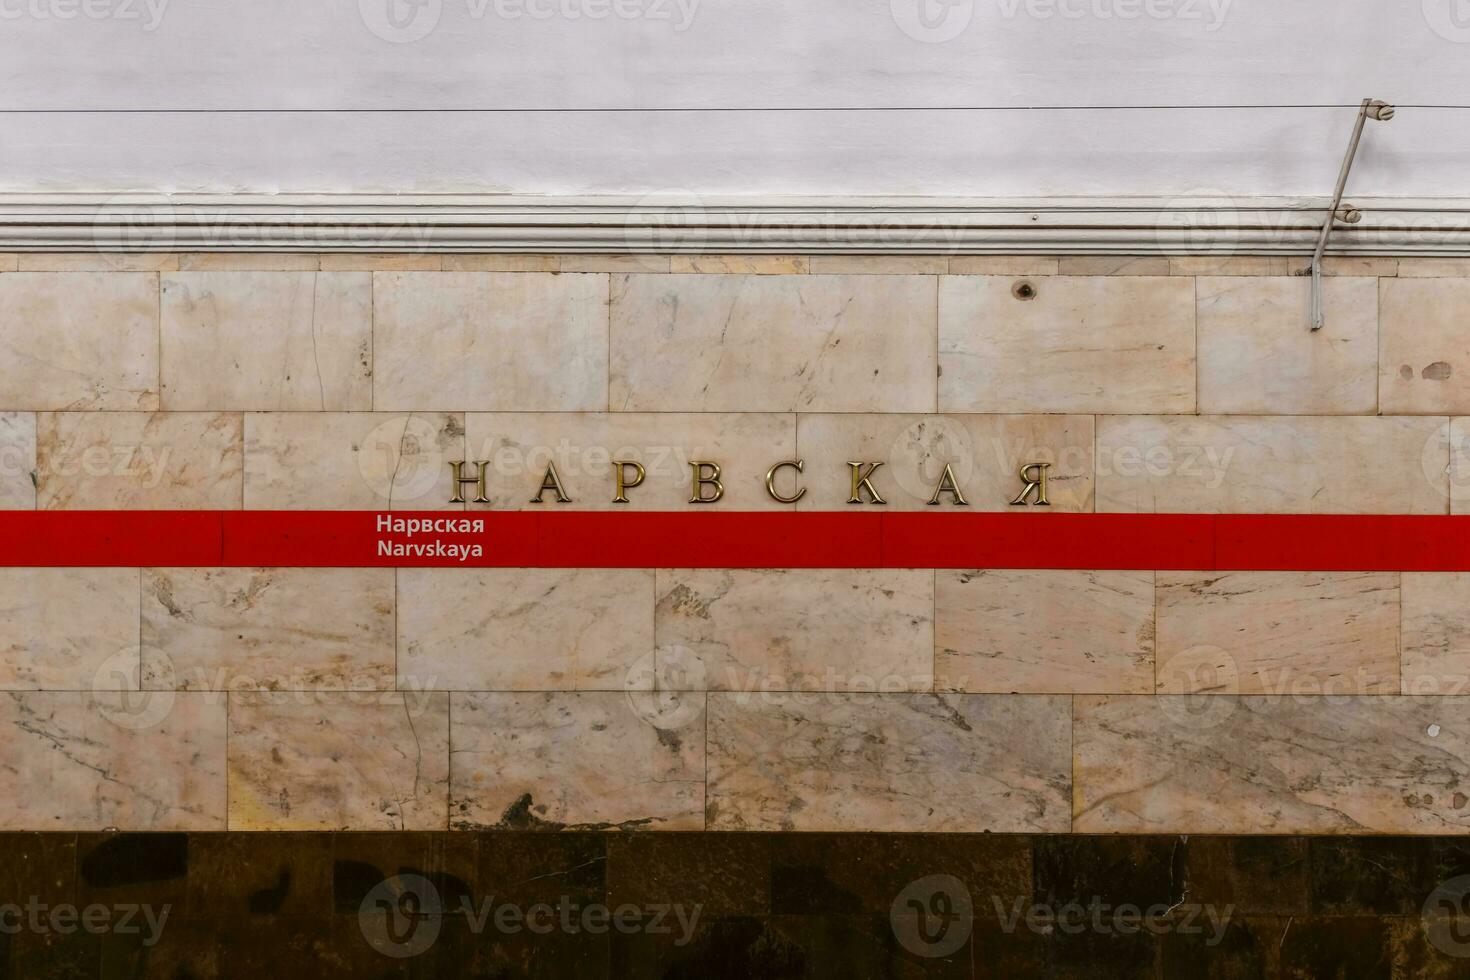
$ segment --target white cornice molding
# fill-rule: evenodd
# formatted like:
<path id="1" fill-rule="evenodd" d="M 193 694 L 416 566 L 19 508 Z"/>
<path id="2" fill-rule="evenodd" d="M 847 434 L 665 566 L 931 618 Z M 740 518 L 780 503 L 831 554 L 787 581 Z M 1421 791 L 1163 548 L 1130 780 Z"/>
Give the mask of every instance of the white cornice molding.
<path id="1" fill-rule="evenodd" d="M 993 254 L 1310 254 L 1328 205 L 1320 198 L 1054 198 L 1027 200 L 908 198 L 700 198 L 657 195 L 634 198 L 577 198 L 480 195 L 225 195 L 221 194 L 0 194 L 0 251 L 211 251 L 839 253 Z M 1470 256 L 1470 200 L 1354 199 L 1363 220 L 1334 230 L 1328 254 Z"/>

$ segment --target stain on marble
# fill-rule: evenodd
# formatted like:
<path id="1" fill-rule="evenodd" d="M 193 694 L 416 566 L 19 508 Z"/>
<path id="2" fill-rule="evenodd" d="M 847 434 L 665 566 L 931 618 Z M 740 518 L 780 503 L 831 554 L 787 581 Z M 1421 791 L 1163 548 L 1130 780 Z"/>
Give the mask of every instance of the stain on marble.
<path id="1" fill-rule="evenodd" d="M 688 711 L 661 718 L 647 718 L 636 695 L 591 692 L 587 693 L 461 693 L 452 695 L 451 824 L 452 829 L 561 830 L 615 829 L 632 830 L 699 830 L 704 828 L 705 743 L 703 694 L 682 696 Z"/>
<path id="2" fill-rule="evenodd" d="M 173 510 L 177 509 L 220 510 L 241 508 L 243 438 L 241 416 L 227 413 L 184 413 L 83 412 L 85 413 L 39 413 L 37 421 L 37 508 L 44 510 Z"/>
<path id="3" fill-rule="evenodd" d="M 1015 294 L 1020 281 L 1010 276 L 947 277 L 941 280 L 939 299 L 939 410 L 948 412 L 1015 413 L 1166 413 L 1195 411 L 1196 386 L 1194 289 L 1190 279 L 1160 277 L 1061 276 L 1032 283 L 1029 299 Z"/>
<path id="4" fill-rule="evenodd" d="M 374 272 L 374 408 L 380 411 L 597 411 L 607 408 L 608 278 L 599 274 Z"/>
<path id="5" fill-rule="evenodd" d="M 182 272 L 161 277 L 161 321 L 162 404 L 167 410 L 364 411 L 372 409 L 372 281 L 370 273 Z"/>
<path id="6" fill-rule="evenodd" d="M 934 306 L 935 278 L 918 276 L 617 275 L 612 280 L 610 407 L 616 411 L 883 411 L 906 412 L 933 411 L 935 403 Z"/>
<path id="7" fill-rule="evenodd" d="M 191 694 L 145 695 L 126 692 L 47 691 L 0 694 L 0 780 L 0 829 L 11 830 L 221 830 L 225 828 L 226 709 L 223 701 Z"/>
<path id="8" fill-rule="evenodd" d="M 455 494 L 449 461 L 465 459 L 464 417 L 456 413 L 316 413 L 251 413 L 244 416 L 244 497 L 246 509 L 285 510 L 463 510 L 463 505 L 448 502 Z"/>
<path id="9" fill-rule="evenodd" d="M 948 465 L 969 511 L 1018 512 L 1011 504 L 1024 485 L 1017 475 L 1024 464 L 1048 462 L 1049 512 L 1087 512 L 1093 510 L 1093 469 L 1094 421 L 1092 416 L 1042 415 L 925 415 L 803 414 L 797 417 L 797 441 L 804 466 L 798 485 L 808 490 L 797 504 L 799 510 L 852 510 L 850 461 L 883 461 L 871 475 L 871 484 L 885 500 L 885 510 L 926 511 L 956 507 L 954 494 L 945 491 L 938 507 L 929 505 Z M 787 483 L 778 487 L 786 495 L 795 494 L 798 483 L 789 469 L 780 474 Z"/>
<path id="10" fill-rule="evenodd" d="M 236 830 L 429 830 L 446 828 L 449 754 L 449 706 L 447 694 L 422 692 L 317 692 L 229 694 L 229 826 Z"/>
<path id="11" fill-rule="evenodd" d="M 1172 694 L 1255 694 L 1300 695 L 1391 694 L 1399 693 L 1399 574 L 1387 572 L 1161 572 L 1157 574 L 1158 692 Z"/>
<path id="12" fill-rule="evenodd" d="M 486 476 L 490 505 L 471 505 L 470 509 L 521 510 L 539 509 L 688 511 L 710 509 L 710 505 L 691 503 L 693 484 L 691 462 L 716 462 L 724 495 L 718 506 L 726 510 L 782 509 L 766 492 L 765 476 L 772 464 L 796 455 L 796 416 L 776 413 L 685 414 L 619 413 L 467 413 L 465 424 L 468 459 L 490 461 Z M 642 485 L 626 490 L 627 503 L 615 503 L 614 459 L 637 462 L 645 469 Z M 543 504 L 531 504 L 552 465 L 572 503 L 557 504 L 554 491 L 546 492 Z M 636 468 L 625 468 L 626 483 L 636 483 Z"/>
<path id="13" fill-rule="evenodd" d="M 1323 284 L 1327 324 L 1318 332 L 1301 328 L 1309 305 L 1311 280 L 1304 277 L 1200 277 L 1197 282 L 1200 412 L 1208 414 L 1291 415 L 1374 415 L 1377 411 L 1378 317 L 1378 280 L 1369 278 L 1336 278 Z"/>
<path id="14" fill-rule="evenodd" d="M 90 273 L 64 274 L 17 272 L 0 276 L 0 390 L 6 410 L 61 411 L 75 410 L 150 411 L 159 408 L 158 309 L 158 280 L 155 274 Z"/>
<path id="15" fill-rule="evenodd" d="M 933 689 L 933 572 L 924 569 L 658 569 L 655 626 L 658 662 L 678 663 L 686 689 L 752 692 L 775 691 L 921 691 Z"/>
<path id="16" fill-rule="evenodd" d="M 0 412 L 0 510 L 35 510 L 37 477 L 36 414 L 28 412 Z"/>
<path id="17" fill-rule="evenodd" d="M 138 686 L 138 571 L 130 568 L 0 568 L 0 690 L 136 690 Z"/>
<path id="18" fill-rule="evenodd" d="M 1470 573 L 1406 573 L 1402 574 L 1402 693 L 1406 695 L 1470 695 Z"/>
<path id="19" fill-rule="evenodd" d="M 1415 414 L 1470 414 L 1470 335 L 1465 328 L 1470 315 L 1470 278 L 1413 278 L 1380 280 L 1381 324 L 1380 330 L 1379 375 L 1381 410 L 1386 413 Z"/>
<path id="20" fill-rule="evenodd" d="M 920 694 L 902 695 L 839 694 L 802 695 L 709 694 L 707 827 L 712 830 L 1063 832 L 1070 827 L 1069 699 L 1065 696 Z"/>
<path id="21" fill-rule="evenodd" d="M 635 665 L 653 652 L 654 571 L 645 569 L 508 569 L 404 568 L 397 571 L 398 688 L 415 690 L 500 691 L 624 691 Z"/>
<path id="22" fill-rule="evenodd" d="M 1127 513 L 1323 513 L 1446 514 L 1448 487 L 1445 419 L 1428 417 L 1367 417 L 1111 416 L 1098 419 L 1096 494 L 1098 512 Z"/>
<path id="23" fill-rule="evenodd" d="M 144 689 L 228 691 L 389 690 L 394 688 L 394 571 L 387 568 L 157 568 L 142 570 L 142 685 Z"/>
<path id="24" fill-rule="evenodd" d="M 940 691 L 1055 694 L 1093 693 L 1148 694 L 1154 689 L 1154 576 L 1152 572 L 1056 570 L 940 570 L 935 573 L 935 683 Z"/>
<path id="25" fill-rule="evenodd" d="M 1470 827 L 1470 731 L 1460 699 L 1440 697 L 1305 697 L 1210 695 L 1165 697 L 1079 696 L 1074 699 L 1075 833 L 1269 834 L 1338 833 L 1466 834 Z"/>

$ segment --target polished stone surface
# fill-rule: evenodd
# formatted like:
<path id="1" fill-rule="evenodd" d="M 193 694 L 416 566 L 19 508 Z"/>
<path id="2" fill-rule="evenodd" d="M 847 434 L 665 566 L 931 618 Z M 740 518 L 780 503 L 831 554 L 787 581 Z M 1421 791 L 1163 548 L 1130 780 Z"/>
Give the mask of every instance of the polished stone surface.
<path id="1" fill-rule="evenodd" d="M 1402 280 L 1383 280 L 1380 289 L 1381 315 L 1379 370 L 1381 410 L 1386 413 L 1415 414 L 1461 414 L 1470 412 L 1470 336 L 1466 329 L 1467 312 L 1470 308 L 1470 279 L 1417 278 Z"/>
<path id="2" fill-rule="evenodd" d="M 36 414 L 27 412 L 0 412 L 0 510 L 33 510 L 36 504 Z"/>
<path id="3" fill-rule="evenodd" d="M 138 690 L 138 570 L 129 568 L 0 568 L 0 690 Z"/>
<path id="4" fill-rule="evenodd" d="M 1402 577 L 1402 693 L 1408 695 L 1470 695 L 1470 573 L 1404 573 Z"/>

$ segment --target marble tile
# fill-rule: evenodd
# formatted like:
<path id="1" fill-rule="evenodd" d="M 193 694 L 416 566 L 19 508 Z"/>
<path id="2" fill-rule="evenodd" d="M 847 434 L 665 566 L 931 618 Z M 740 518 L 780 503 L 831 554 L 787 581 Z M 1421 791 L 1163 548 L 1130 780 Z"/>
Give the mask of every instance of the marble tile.
<path id="1" fill-rule="evenodd" d="M 240 509 L 241 503 L 242 455 L 241 417 L 237 414 L 172 412 L 166 413 L 87 412 L 79 413 L 40 413 L 37 422 L 38 509 L 160 509 Z"/>
<path id="2" fill-rule="evenodd" d="M 799 697 L 773 695 L 709 694 L 707 829 L 734 831 L 1066 832 L 1070 824 L 1069 699 L 1044 696 L 834 694 Z"/>
<path id="3" fill-rule="evenodd" d="M 1399 573 L 1377 572 L 1158 572 L 1157 576 L 1157 691 L 1169 694 L 1238 694 L 1307 695 L 1388 694 L 1399 692 Z"/>
<path id="4" fill-rule="evenodd" d="M 397 571 L 398 688 L 410 690 L 510 691 L 624 691 L 636 664 L 653 654 L 654 571 L 645 569 L 513 569 L 403 568 Z"/>
<path id="5" fill-rule="evenodd" d="M 1470 413 L 1470 279 L 1429 278 L 1381 281 L 1380 380 L 1380 400 L 1384 413 L 1419 414 L 1447 414 Z"/>
<path id="6" fill-rule="evenodd" d="M 1447 512 L 1448 477 L 1443 468 L 1447 455 L 1445 419 L 1404 417 L 1165 417 L 1103 417 L 1098 420 L 1096 495 L 1098 512 L 1185 513 L 1385 513 L 1440 514 Z"/>
<path id="7" fill-rule="evenodd" d="M 917 276 L 639 276 L 615 276 L 612 285 L 610 406 L 618 411 L 932 411 L 935 397 L 934 316 L 935 278 Z"/>
<path id="8" fill-rule="evenodd" d="M 701 723 L 703 695 L 686 696 L 695 708 L 687 723 L 678 728 L 658 728 L 643 718 L 625 693 L 485 693 L 452 695 L 451 829 L 561 830 L 608 829 L 643 830 L 703 830 L 705 738 Z"/>
<path id="9" fill-rule="evenodd" d="M 56 691 L 0 694 L 0 799 L 0 830 L 218 831 L 225 829 L 226 708 L 222 701 L 211 701 L 205 695 L 168 694 L 163 702 L 125 693 Z"/>
<path id="10" fill-rule="evenodd" d="M 142 570 L 142 633 L 143 688 L 216 691 L 389 690 L 394 689 L 394 573 L 390 568 L 168 568 Z"/>
<path id="11" fill-rule="evenodd" d="M 1177 276 L 1249 276 L 1266 277 L 1291 276 L 1295 260 L 1287 256 L 1207 255 L 1169 257 L 1169 274 Z"/>
<path id="12" fill-rule="evenodd" d="M 162 402 L 166 410 L 346 411 L 372 408 L 372 277 L 366 273 L 183 272 L 162 276 Z"/>
<path id="13" fill-rule="evenodd" d="M 939 406 L 941 411 L 962 412 L 1162 413 L 1191 412 L 1196 408 L 1194 283 L 1182 278 L 1152 277 L 1062 276 L 1031 284 L 1034 294 L 1029 300 L 1012 295 L 1018 281 L 1010 277 L 947 277 L 941 280 L 939 300 Z"/>
<path id="14" fill-rule="evenodd" d="M 559 256 L 553 255 L 479 254 L 446 254 L 441 257 L 443 271 L 450 272 L 547 272 L 554 273 L 560 271 L 561 263 Z"/>
<path id="15" fill-rule="evenodd" d="M 374 408 L 380 411 L 595 411 L 607 408 L 607 324 L 608 280 L 604 275 L 547 275 L 520 273 L 434 273 L 390 272 L 374 274 Z"/>
<path id="16" fill-rule="evenodd" d="M 931 690 L 933 686 L 933 573 L 926 569 L 659 569 L 655 626 L 658 660 L 684 667 L 684 689 L 732 691 L 851 691 L 886 692 Z"/>
<path id="17" fill-rule="evenodd" d="M 0 690 L 136 690 L 138 686 L 138 571 L 130 568 L 0 568 Z"/>
<path id="18" fill-rule="evenodd" d="M 58 274 L 21 272 L 0 279 L 0 404 L 7 410 L 153 410 L 159 406 L 158 314 L 158 276 L 149 274 Z"/>
<path id="19" fill-rule="evenodd" d="M 692 460 L 717 462 L 724 491 L 720 508 L 743 510 L 786 508 L 768 495 L 764 475 L 775 462 L 795 457 L 797 419 L 791 414 L 519 413 L 470 413 L 465 417 L 468 459 L 490 461 L 486 477 L 491 510 L 566 509 L 582 510 L 708 510 L 710 505 L 692 504 Z M 615 486 L 613 459 L 638 461 L 645 469 L 644 483 L 627 491 L 628 504 L 614 504 Z M 541 505 L 530 504 L 552 464 L 572 503 L 555 505 L 555 493 L 548 493 Z M 636 472 L 629 467 L 625 478 L 632 482 Z"/>
<path id="20" fill-rule="evenodd" d="M 565 272 L 592 273 L 669 273 L 671 269 L 671 257 L 667 255 L 637 254 L 602 255 L 569 253 L 560 256 L 560 271 Z"/>
<path id="21" fill-rule="evenodd" d="M 178 269 L 182 271 L 316 271 L 321 267 L 319 256 L 315 253 L 184 253 L 179 256 Z"/>
<path id="22" fill-rule="evenodd" d="M 1083 255 L 1079 256 L 1064 256 L 1059 259 L 1059 274 L 1081 276 L 1165 276 L 1170 274 L 1170 259 L 1166 256 Z"/>
<path id="23" fill-rule="evenodd" d="M 678 274 L 776 274 L 795 275 L 809 273 L 810 260 L 807 256 L 787 255 L 675 255 L 671 257 L 671 272 Z"/>
<path id="24" fill-rule="evenodd" d="M 948 263 L 948 273 L 954 275 L 1038 276 L 1057 275 L 1059 268 L 1059 259 L 1052 257 L 1027 255 L 1017 256 L 978 256 L 951 256 Z"/>
<path id="25" fill-rule="evenodd" d="M 465 459 L 463 415 L 454 413 L 265 413 L 245 415 L 244 499 L 246 509 L 309 510 L 423 510 L 462 509 L 462 505 L 449 503 L 454 491 L 450 461 Z"/>
<path id="26" fill-rule="evenodd" d="M 1470 826 L 1463 788 L 1470 777 L 1470 732 L 1460 698 L 1380 696 L 1358 698 L 1226 696 L 1079 696 L 1075 699 L 1074 760 L 1074 833 L 1264 834 L 1315 833 L 1465 834 Z"/>
<path id="27" fill-rule="evenodd" d="M 146 252 L 114 253 L 89 252 L 85 253 L 20 253 L 18 263 L 19 272 L 100 272 L 109 273 L 178 271 L 179 262 L 177 254 Z"/>
<path id="28" fill-rule="evenodd" d="M 449 695 L 418 692 L 399 694 L 383 692 L 318 692 L 307 694 L 229 694 L 229 826 L 231 830 L 446 830 L 449 742 Z"/>
<path id="29" fill-rule="evenodd" d="M 1202 413 L 1278 415 L 1376 414 L 1378 359 L 1378 279 L 1338 278 L 1324 283 L 1325 327 L 1319 332 L 1309 330 L 1310 279 L 1295 277 L 1200 277 L 1197 281 L 1199 404 Z"/>
<path id="30" fill-rule="evenodd" d="M 1399 258 L 1398 263 L 1398 278 L 1453 278 L 1470 276 L 1470 258 Z"/>
<path id="31" fill-rule="evenodd" d="M 801 414 L 797 420 L 798 456 L 804 463 L 800 485 L 808 491 L 797 504 L 798 510 L 850 510 L 851 478 L 850 461 L 881 461 L 885 464 L 872 473 L 869 481 L 886 502 L 886 510 L 925 511 L 937 509 L 928 505 L 948 463 L 970 511 L 1020 511 L 1010 505 L 1024 485 L 1018 475 L 1023 464 L 1048 462 L 1048 496 L 1052 512 L 1092 511 L 1094 422 L 1092 415 L 1076 416 Z M 794 473 L 784 470 L 778 489 L 787 494 L 795 493 Z M 954 498 L 948 492 L 941 497 L 941 508 L 951 509 Z"/>
<path id="32" fill-rule="evenodd" d="M 851 275 L 894 274 L 938 275 L 947 273 L 949 260 L 944 256 L 912 255 L 871 255 L 840 254 L 811 256 L 809 261 L 811 274 L 847 274 Z"/>
<path id="33" fill-rule="evenodd" d="M 1330 276 L 1393 277 L 1398 274 L 1398 259 L 1386 257 L 1330 256 L 1323 259 L 1323 275 Z M 1311 262 L 1309 258 L 1298 258 L 1293 264 L 1292 275 L 1310 276 Z"/>
<path id="34" fill-rule="evenodd" d="M 320 255 L 320 268 L 325 271 L 440 271 L 442 266 L 441 256 L 437 254 L 411 253 L 381 254 L 329 253 Z"/>
<path id="35" fill-rule="evenodd" d="M 935 679 L 937 690 L 982 693 L 1062 694 L 1089 693 L 1148 694 L 1154 690 L 1154 576 L 1152 572 L 1059 570 L 940 570 L 935 573 Z"/>
<path id="36" fill-rule="evenodd" d="M 1426 443 L 1423 466 L 1426 477 L 1450 497 L 1450 514 L 1470 513 L 1470 418 L 1455 418 L 1440 427 L 1439 432 L 1448 444 L 1442 451 Z"/>
<path id="37" fill-rule="evenodd" d="M 18 254 L 14 253 L 0 253 L 0 272 L 13 272 L 18 271 Z"/>
<path id="38" fill-rule="evenodd" d="M 1406 695 L 1470 695 L 1470 573 L 1407 573 L 1402 573 L 1402 693 Z"/>
<path id="39" fill-rule="evenodd" d="M 0 510 L 35 510 L 37 474 L 36 414 L 27 412 L 0 412 Z"/>

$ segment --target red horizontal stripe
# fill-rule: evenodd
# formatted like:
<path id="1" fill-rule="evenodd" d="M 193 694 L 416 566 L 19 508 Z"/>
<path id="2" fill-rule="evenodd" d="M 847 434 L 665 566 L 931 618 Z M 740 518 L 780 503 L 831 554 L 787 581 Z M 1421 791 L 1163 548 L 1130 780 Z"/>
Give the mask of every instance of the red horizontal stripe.
<path id="1" fill-rule="evenodd" d="M 396 518 L 425 519 L 464 516 L 486 521 L 482 535 L 378 534 L 376 512 L 256 511 L 224 512 L 97 511 L 0 512 L 0 566 L 371 566 L 594 567 L 895 567 L 984 568 L 1351 570 L 1470 571 L 1470 517 L 1373 515 L 1143 515 L 1020 513 L 890 513 L 864 512 L 763 513 L 503 512 L 392 514 Z M 463 561 L 441 557 L 386 557 L 378 555 L 379 538 L 421 544 L 480 545 L 484 556 Z"/>

